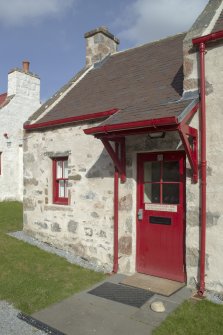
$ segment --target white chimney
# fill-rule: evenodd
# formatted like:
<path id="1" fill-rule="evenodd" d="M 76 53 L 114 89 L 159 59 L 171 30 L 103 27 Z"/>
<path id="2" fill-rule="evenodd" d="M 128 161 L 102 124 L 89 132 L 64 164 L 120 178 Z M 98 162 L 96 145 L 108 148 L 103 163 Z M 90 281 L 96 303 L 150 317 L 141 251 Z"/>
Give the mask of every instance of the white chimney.
<path id="1" fill-rule="evenodd" d="M 8 96 L 15 95 L 20 96 L 25 98 L 29 98 L 37 102 L 40 102 L 40 78 L 36 75 L 30 72 L 29 69 L 29 61 L 23 61 L 23 65 L 22 69 L 16 68 L 11 70 L 8 74 L 8 89 L 7 94 Z"/>

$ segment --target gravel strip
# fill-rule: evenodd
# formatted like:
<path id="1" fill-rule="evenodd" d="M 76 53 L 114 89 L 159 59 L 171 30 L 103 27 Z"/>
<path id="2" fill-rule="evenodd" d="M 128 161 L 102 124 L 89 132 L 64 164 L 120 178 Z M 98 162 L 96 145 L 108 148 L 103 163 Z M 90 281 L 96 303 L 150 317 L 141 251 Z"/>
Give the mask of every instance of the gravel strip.
<path id="1" fill-rule="evenodd" d="M 16 232 L 11 233 L 7 234 L 9 235 L 23 241 L 35 246 L 47 252 L 52 253 L 64 258 L 69 262 L 94 271 L 108 273 L 112 272 L 112 267 L 110 266 L 103 266 L 96 263 L 75 255 L 72 253 L 52 246 L 47 243 L 42 242 L 30 236 L 24 232 L 22 231 L 18 231 Z"/>
<path id="2" fill-rule="evenodd" d="M 16 309 L 11 305 L 5 301 L 0 301 L 0 334 L 5 335 L 36 335 L 46 335 L 46 333 L 35 328 L 23 321 L 17 318 L 17 315 L 20 311 Z"/>

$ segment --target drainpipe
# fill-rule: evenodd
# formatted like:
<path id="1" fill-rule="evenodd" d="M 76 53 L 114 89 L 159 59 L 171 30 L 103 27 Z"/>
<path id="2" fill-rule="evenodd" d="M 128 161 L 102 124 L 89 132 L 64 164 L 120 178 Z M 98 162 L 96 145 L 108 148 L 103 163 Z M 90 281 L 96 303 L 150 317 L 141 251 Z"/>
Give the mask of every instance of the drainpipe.
<path id="1" fill-rule="evenodd" d="M 114 250 L 113 269 L 113 273 L 117 273 L 118 271 L 118 205 L 119 187 L 119 173 L 117 168 L 115 166 L 114 177 Z M 118 153 L 119 147 L 119 142 L 118 144 L 116 141 L 115 146 L 116 153 Z"/>
<path id="2" fill-rule="evenodd" d="M 201 152 L 201 226 L 200 249 L 200 283 L 198 293 L 201 296 L 203 296 L 205 289 L 205 264 L 206 242 L 206 183 L 206 168 L 207 164 L 206 159 L 206 112 L 205 89 L 205 43 L 201 42 L 199 46 L 200 62 L 200 87 L 201 103 L 200 118 L 201 140 L 201 144 L 200 148 Z"/>
<path id="3" fill-rule="evenodd" d="M 200 273 L 199 284 L 198 295 L 203 296 L 205 289 L 205 265 L 206 243 L 206 183 L 206 169 L 207 165 L 206 158 L 206 110 L 205 87 L 205 43 L 223 38 L 223 30 L 218 32 L 196 38 L 192 40 L 194 45 L 199 45 L 200 71 L 200 120 L 201 142 L 200 146 L 201 154 L 201 222 L 200 245 Z"/>

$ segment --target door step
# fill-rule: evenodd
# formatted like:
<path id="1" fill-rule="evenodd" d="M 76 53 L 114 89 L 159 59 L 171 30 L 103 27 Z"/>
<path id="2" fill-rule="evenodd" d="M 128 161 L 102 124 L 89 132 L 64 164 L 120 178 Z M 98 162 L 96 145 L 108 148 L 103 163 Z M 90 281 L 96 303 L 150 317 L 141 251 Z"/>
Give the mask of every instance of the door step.
<path id="1" fill-rule="evenodd" d="M 176 292 L 186 285 L 185 283 L 175 281 L 167 279 L 157 277 L 143 274 L 139 273 L 135 273 L 134 275 L 127 277 L 122 281 L 121 280 L 121 284 L 135 287 L 140 288 L 160 294 L 165 296 L 169 296 Z"/>

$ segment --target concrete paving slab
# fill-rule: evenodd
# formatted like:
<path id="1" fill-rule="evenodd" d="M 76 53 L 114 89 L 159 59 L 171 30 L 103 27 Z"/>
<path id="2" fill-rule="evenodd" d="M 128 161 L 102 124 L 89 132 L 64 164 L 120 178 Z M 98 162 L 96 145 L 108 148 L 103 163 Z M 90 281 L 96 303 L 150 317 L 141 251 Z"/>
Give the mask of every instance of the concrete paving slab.
<path id="1" fill-rule="evenodd" d="M 67 335 L 90 335 L 94 334 L 101 335 L 112 335 L 116 334 L 129 335 L 148 335 L 152 334 L 152 330 L 160 324 L 167 316 L 173 310 L 188 296 L 188 291 L 182 292 L 176 292 L 172 302 L 172 296 L 168 297 L 164 297 L 156 294 L 140 308 L 133 307 L 92 295 L 88 293 L 93 287 L 87 290 L 74 295 L 71 297 L 31 315 L 36 319 L 52 327 L 57 329 Z M 156 299 L 164 302 L 166 309 L 165 313 L 155 313 L 150 308 L 150 303 Z M 107 281 L 118 283 L 123 279 L 123 275 L 116 275 L 107 278 Z M 99 282 L 94 288 L 102 284 Z"/>

